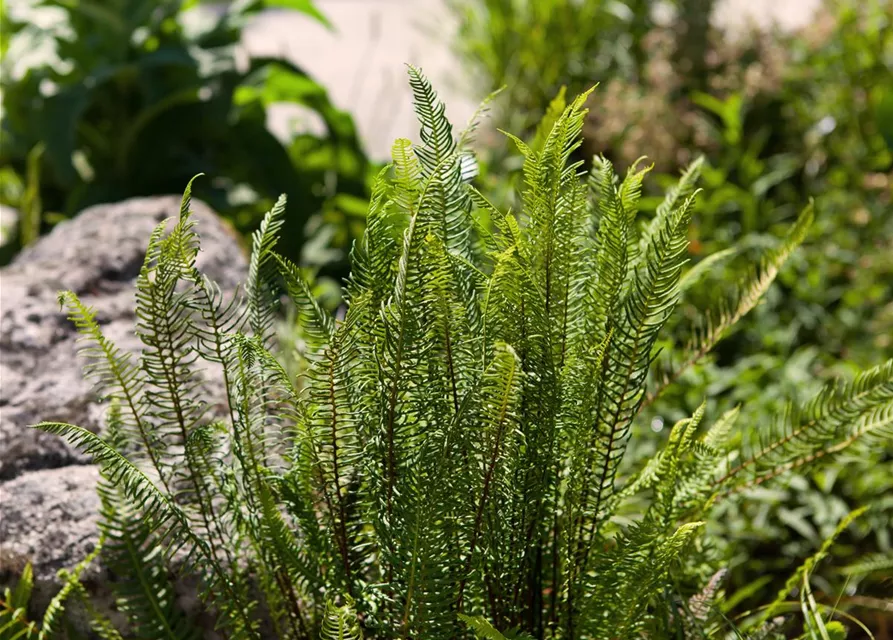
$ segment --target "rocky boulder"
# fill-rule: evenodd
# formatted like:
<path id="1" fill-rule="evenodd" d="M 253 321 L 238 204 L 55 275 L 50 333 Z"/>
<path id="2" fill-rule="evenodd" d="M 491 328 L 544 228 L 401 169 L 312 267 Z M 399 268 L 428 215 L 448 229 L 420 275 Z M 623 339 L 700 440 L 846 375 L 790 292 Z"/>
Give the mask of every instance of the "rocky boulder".
<path id="1" fill-rule="evenodd" d="M 41 420 L 60 420 L 96 430 L 100 427 L 104 407 L 98 405 L 91 384 L 84 379 L 76 345 L 78 335 L 57 302 L 57 291 L 70 289 L 96 310 L 106 335 L 120 347 L 137 353 L 140 345 L 133 331 L 135 280 L 141 267 L 150 233 L 160 221 L 178 215 L 180 198 L 168 196 L 136 199 L 89 208 L 21 253 L 10 266 L 0 270 L 0 491 L 0 584 L 6 583 L 30 560 L 38 583 L 52 583 L 59 568 L 71 567 L 91 550 L 96 541 L 96 520 L 99 504 L 94 490 L 98 473 L 85 458 L 59 438 L 28 428 Z M 236 235 L 203 203 L 193 203 L 202 243 L 198 266 L 225 290 L 233 290 L 247 274 L 247 259 Z M 209 382 L 211 405 L 224 403 L 222 384 Z"/>

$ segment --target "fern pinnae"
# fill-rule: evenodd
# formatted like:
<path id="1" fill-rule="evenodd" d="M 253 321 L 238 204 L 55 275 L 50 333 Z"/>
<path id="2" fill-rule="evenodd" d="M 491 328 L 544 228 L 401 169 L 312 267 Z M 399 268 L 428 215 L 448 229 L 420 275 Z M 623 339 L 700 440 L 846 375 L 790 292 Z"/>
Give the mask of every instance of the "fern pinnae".
<path id="1" fill-rule="evenodd" d="M 641 249 L 639 253 L 641 255 L 644 248 L 652 239 L 668 215 L 683 201 L 695 192 L 696 186 L 702 172 L 705 161 L 704 156 L 699 156 L 682 171 L 679 181 L 669 188 L 664 198 L 657 208 L 655 215 L 648 224 L 641 235 L 640 242 Z"/>
<path id="2" fill-rule="evenodd" d="M 437 208 L 441 221 L 443 240 L 448 249 L 466 258 L 470 258 L 470 247 L 468 234 L 467 211 L 468 197 L 465 191 L 458 145 L 453 136 L 452 126 L 445 114 L 445 105 L 438 97 L 428 80 L 418 68 L 408 65 L 408 70 L 415 108 L 421 127 L 420 136 L 423 144 L 413 149 L 421 161 L 423 178 L 436 177 L 434 195 L 437 200 Z"/>
<path id="3" fill-rule="evenodd" d="M 218 556 L 223 528 L 215 499 L 200 470 L 193 467 L 197 459 L 189 457 L 187 449 L 191 434 L 204 423 L 207 406 L 198 396 L 197 391 L 201 381 L 195 370 L 201 354 L 202 332 L 197 328 L 195 314 L 203 296 L 214 305 L 195 267 L 195 260 L 199 250 L 199 242 L 189 208 L 191 196 L 188 186 L 181 202 L 181 216 L 168 236 L 160 234 L 161 224 L 153 235 L 145 261 L 137 280 L 137 334 L 143 343 L 142 370 L 147 384 L 142 400 L 151 410 L 147 411 L 147 418 L 155 423 L 157 441 L 171 443 L 161 452 L 172 461 L 180 459 L 186 464 L 173 465 L 168 477 L 162 472 L 160 477 L 167 491 L 177 499 L 188 501 L 197 508 L 198 525 L 205 531 L 212 553 Z M 184 291 L 179 288 L 181 281 L 188 285 Z M 208 309 L 203 307 L 200 315 L 207 315 Z"/>
<path id="4" fill-rule="evenodd" d="M 218 558 L 204 538 L 193 531 L 189 517 L 137 467 L 97 436 L 88 430 L 68 424 L 43 422 L 34 427 L 64 437 L 86 454 L 91 456 L 107 475 L 108 481 L 121 488 L 131 500 L 142 506 L 145 517 L 159 527 L 163 526 L 172 528 L 176 534 L 197 550 L 211 571 L 215 585 L 223 589 L 228 600 L 239 611 L 242 601 L 232 589 L 230 578 L 219 563 Z M 248 612 L 246 608 L 239 616 L 241 624 L 237 627 L 249 633 L 242 637 L 251 637 L 255 634 L 248 632 L 255 627 L 248 617 Z"/>
<path id="5" fill-rule="evenodd" d="M 686 235 L 693 197 L 689 197 L 684 204 L 665 219 L 665 225 L 645 249 L 642 266 L 633 273 L 631 287 L 623 302 L 623 314 L 617 324 L 617 333 L 607 353 L 599 391 L 594 433 L 598 435 L 599 443 L 583 489 L 584 500 L 588 500 L 591 483 L 594 491 L 593 504 L 585 535 L 580 528 L 579 540 L 587 540 L 579 565 L 581 572 L 588 566 L 591 549 L 604 518 L 604 504 L 613 492 L 615 475 L 625 448 L 631 422 L 641 402 L 646 372 L 651 362 L 651 349 L 657 332 L 666 320 L 674 304 L 678 290 L 678 281 L 687 245 Z M 569 597 L 567 626 L 571 631 L 574 627 L 574 610 L 572 593 Z"/>
<path id="6" fill-rule="evenodd" d="M 716 481 L 716 486 L 722 486 L 750 467 L 761 465 L 778 470 L 780 465 L 800 466 L 830 453 L 835 453 L 872 431 L 886 428 L 888 418 L 893 418 L 885 408 L 893 399 L 893 359 L 860 374 L 849 384 L 831 383 L 812 400 L 803 412 L 793 412 L 792 417 L 793 424 L 787 427 L 787 431 L 751 455 Z M 832 446 L 833 440 L 841 436 L 849 425 L 858 423 L 858 419 L 873 413 L 873 418 L 863 422 L 863 426 L 852 431 L 842 442 Z M 810 453 L 806 456 L 798 459 L 797 452 L 805 446 Z M 799 424 L 801 413 L 806 420 Z"/>
<path id="7" fill-rule="evenodd" d="M 323 622 L 320 634 L 320 640 L 362 640 L 363 635 L 358 622 L 353 600 L 348 597 L 344 605 L 338 606 L 329 598 L 326 603 L 323 615 Z"/>
<path id="8" fill-rule="evenodd" d="M 252 249 L 249 265 L 248 278 L 245 287 L 247 295 L 249 323 L 253 333 L 261 339 L 268 347 L 273 337 L 272 329 L 279 296 L 275 294 L 275 284 L 273 280 L 276 274 L 272 261 L 274 256 L 273 252 L 278 241 L 280 231 L 285 221 L 284 216 L 287 203 L 286 197 L 282 195 L 264 217 L 259 227 L 252 235 Z"/>
<path id="9" fill-rule="evenodd" d="M 353 423 L 352 408 L 344 387 L 346 383 L 340 331 L 338 336 L 327 346 L 312 373 L 309 390 L 318 414 L 309 418 L 318 435 L 314 437 L 319 477 L 326 484 L 321 487 L 329 515 L 344 574 L 344 590 L 353 597 L 354 580 L 348 531 L 348 515 L 346 505 L 347 478 L 351 467 L 357 465 L 356 458 L 359 454 L 356 427 Z M 347 446 L 354 449 L 353 456 L 345 453 Z M 322 451 L 326 452 L 327 465 L 322 462 Z"/>
<path id="10" fill-rule="evenodd" d="M 92 551 L 70 571 L 63 570 L 59 573 L 63 583 L 61 589 L 54 596 L 46 608 L 42 620 L 41 628 L 37 636 L 37 640 L 49 640 L 59 634 L 62 617 L 68 600 L 72 593 L 77 593 L 77 588 L 80 584 L 80 576 L 99 555 L 102 549 L 103 541 L 101 536 L 99 541 Z"/>
<path id="11" fill-rule="evenodd" d="M 599 223 L 595 241 L 596 253 L 595 276 L 592 280 L 592 288 L 589 294 L 589 303 L 592 315 L 587 324 L 590 331 L 594 331 L 596 336 L 604 336 L 611 328 L 610 324 L 617 304 L 621 297 L 623 284 L 628 279 L 629 249 L 629 241 L 631 220 L 624 210 L 614 185 L 614 175 L 612 166 L 606 159 L 602 159 L 599 175 L 598 199 Z"/>
<path id="12" fill-rule="evenodd" d="M 392 228 L 396 222 L 390 214 L 394 204 L 389 198 L 390 186 L 387 180 L 388 175 L 396 171 L 396 167 L 392 164 L 383 168 L 377 175 L 374 182 L 366 219 L 366 228 L 361 238 L 352 245 L 350 254 L 351 272 L 346 281 L 345 298 L 349 303 L 365 295 L 370 296 L 377 301 L 384 300 L 388 294 L 388 284 L 391 280 L 392 257 L 396 255 L 398 247 Z"/>
<path id="13" fill-rule="evenodd" d="M 760 268 L 739 284 L 737 293 L 728 300 L 721 301 L 718 310 L 709 310 L 705 313 L 702 326 L 695 329 L 693 338 L 685 350 L 682 363 L 665 372 L 653 391 L 647 396 L 644 406 L 649 406 L 674 382 L 687 370 L 702 360 L 736 323 L 755 307 L 772 284 L 783 265 L 804 240 L 813 220 L 813 205 L 809 204 L 800 215 L 795 223 L 791 226 L 778 247 L 768 253 L 763 259 Z"/>
<path id="14" fill-rule="evenodd" d="M 145 420 L 142 402 L 142 396 L 144 384 L 140 377 L 139 366 L 132 362 L 132 355 L 122 351 L 104 335 L 96 319 L 96 312 L 91 308 L 86 306 L 72 291 L 59 293 L 60 304 L 68 308 L 69 316 L 84 339 L 94 345 L 81 350 L 81 354 L 89 359 L 85 369 L 86 375 L 94 377 L 100 386 L 100 392 L 107 394 L 112 402 L 118 401 L 127 407 L 129 417 L 125 424 L 134 440 L 138 440 L 160 480 L 167 488 L 166 481 L 157 456 L 157 444 L 153 442 L 150 427 Z"/>
<path id="15" fill-rule="evenodd" d="M 347 578 L 343 586 L 349 593 L 352 589 L 350 562 L 347 555 L 346 516 L 342 507 L 340 516 L 335 504 L 343 499 L 340 489 L 340 479 L 336 479 L 336 492 L 331 491 L 332 480 L 327 477 L 320 435 L 327 430 L 325 424 L 315 425 L 315 418 L 308 413 L 307 404 L 294 387 L 289 375 L 278 361 L 257 341 L 242 337 L 243 347 L 251 350 L 269 373 L 277 388 L 284 392 L 286 405 L 293 413 L 282 417 L 294 422 L 297 426 L 296 437 L 309 451 L 311 458 L 312 475 L 316 480 L 316 490 L 321 495 L 322 505 L 317 505 L 316 500 L 311 501 L 320 513 L 326 514 L 332 524 L 331 531 L 336 532 L 336 541 Z M 329 367 L 341 366 L 331 356 L 333 348 L 327 348 L 313 363 L 309 377 L 307 393 L 313 394 L 312 388 L 318 384 L 327 385 L 326 376 L 317 376 L 315 372 L 327 371 Z M 317 579 L 305 562 L 299 560 L 299 551 L 289 542 L 287 556 L 301 578 L 312 585 Z M 264 501 L 266 497 L 261 495 L 261 507 L 268 512 L 268 517 L 275 530 L 284 530 L 284 525 L 277 513 L 271 510 Z M 317 527 L 308 520 L 304 520 L 305 532 L 313 535 Z M 300 464 L 302 454 L 296 450 L 291 457 L 295 464 Z M 284 535 L 277 533 L 278 537 L 287 542 Z M 338 454 L 335 450 L 334 454 L 338 460 Z M 338 496 L 333 498 L 333 492 Z"/>
<path id="16" fill-rule="evenodd" d="M 316 351 L 331 340 L 335 331 L 335 320 L 320 305 L 300 271 L 299 267 L 286 258 L 276 253 L 271 253 L 271 258 L 276 264 L 285 282 L 286 290 L 298 309 L 298 324 L 302 331 L 303 336 L 308 340 L 311 351 Z"/>
<path id="17" fill-rule="evenodd" d="M 404 236 L 403 252 L 398 265 L 397 284 L 394 296 L 383 313 L 394 318 L 397 324 L 396 344 L 389 347 L 394 351 L 391 378 L 388 383 L 387 404 L 385 423 L 387 459 L 386 464 L 386 500 L 388 517 L 392 512 L 393 493 L 396 481 L 396 460 L 395 423 L 400 380 L 402 376 L 403 359 L 406 346 L 407 316 L 408 311 L 406 307 L 407 285 L 408 276 L 417 220 L 417 214 L 412 217 Z"/>
<path id="18" fill-rule="evenodd" d="M 490 499 L 491 485 L 495 480 L 495 475 L 498 462 L 503 453 L 503 441 L 508 438 L 507 431 L 516 427 L 513 423 L 517 420 L 516 407 L 521 391 L 520 379 L 523 374 L 519 369 L 518 357 L 509 345 L 497 345 L 493 361 L 484 373 L 483 406 L 483 421 L 488 432 L 492 432 L 485 441 L 492 441 L 489 454 L 486 458 L 479 500 L 475 509 L 472 530 L 469 540 L 467 565 L 471 565 L 474 559 L 483 521 L 484 510 Z M 457 608 L 461 612 L 466 581 L 464 578 L 458 586 Z"/>
<path id="19" fill-rule="evenodd" d="M 128 578 L 113 586 L 118 608 L 127 615 L 134 632 L 141 638 L 167 638 L 171 640 L 197 638 L 197 632 L 177 608 L 171 596 L 173 591 L 160 553 L 147 551 L 157 542 L 147 522 L 130 506 L 118 487 L 103 476 L 97 488 L 101 503 L 100 529 L 104 542 L 103 560 L 107 565 Z M 118 448 L 124 444 L 113 406 L 106 438 L 110 446 Z"/>
<path id="20" fill-rule="evenodd" d="M 598 520 L 601 503 L 606 493 L 612 490 L 614 476 L 625 446 L 630 423 L 636 414 L 641 403 L 646 373 L 651 362 L 651 349 L 658 331 L 665 322 L 676 301 L 679 277 L 687 243 L 686 233 L 694 196 L 690 196 L 683 205 L 666 220 L 666 224 L 656 235 L 653 243 L 645 248 L 642 267 L 634 273 L 631 289 L 624 299 L 623 314 L 617 325 L 616 334 L 606 360 L 606 370 L 600 395 L 604 399 L 595 415 L 601 416 L 606 409 L 607 418 L 601 417 L 595 432 L 602 434 L 601 468 L 595 484 L 595 524 Z"/>
<path id="21" fill-rule="evenodd" d="M 813 447 L 811 451 L 794 459 L 776 465 L 763 474 L 757 476 L 750 480 L 732 487 L 729 491 L 740 492 L 764 483 L 792 470 L 814 463 L 828 456 L 834 455 L 877 432 L 893 432 L 893 401 L 872 409 L 860 415 L 848 436 L 837 442 L 818 448 Z"/>
<path id="22" fill-rule="evenodd" d="M 408 226 L 404 232 L 402 250 L 398 262 L 394 288 L 391 298 L 383 307 L 381 313 L 384 329 L 386 359 L 384 362 L 388 379 L 386 383 L 384 428 L 386 441 L 386 481 L 385 491 L 388 517 L 392 512 L 393 495 L 397 479 L 397 458 L 395 430 L 400 389 L 404 381 L 404 369 L 406 362 L 407 350 L 411 348 L 409 334 L 417 321 L 410 318 L 410 294 L 415 295 L 418 280 L 421 276 L 420 253 L 423 240 L 423 227 L 430 221 L 422 220 L 428 194 L 432 184 L 437 181 L 437 176 L 426 178 L 417 199 L 411 198 L 406 200 L 407 212 L 410 217 Z M 411 179 L 420 180 L 420 175 Z"/>

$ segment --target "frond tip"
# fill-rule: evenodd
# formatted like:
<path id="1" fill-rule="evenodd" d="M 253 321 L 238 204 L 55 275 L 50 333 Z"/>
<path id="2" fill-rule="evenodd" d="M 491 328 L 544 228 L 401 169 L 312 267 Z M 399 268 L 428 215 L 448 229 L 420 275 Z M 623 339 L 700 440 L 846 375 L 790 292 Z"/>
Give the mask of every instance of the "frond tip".
<path id="1" fill-rule="evenodd" d="M 339 606 L 329 599 L 326 603 L 320 635 L 321 640 L 362 640 L 363 636 L 359 624 L 352 599 L 345 597 L 345 603 Z"/>

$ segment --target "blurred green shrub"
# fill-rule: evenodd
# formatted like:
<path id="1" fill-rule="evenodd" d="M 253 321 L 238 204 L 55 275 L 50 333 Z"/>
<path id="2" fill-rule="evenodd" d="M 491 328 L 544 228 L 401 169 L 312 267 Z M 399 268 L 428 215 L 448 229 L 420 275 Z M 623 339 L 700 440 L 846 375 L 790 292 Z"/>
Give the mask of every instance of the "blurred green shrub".
<path id="1" fill-rule="evenodd" d="M 504 87 L 500 120 L 508 120 L 506 127 L 529 131 L 535 126 L 560 87 L 567 84 L 569 95 L 576 95 L 590 86 L 594 81 L 612 74 L 635 78 L 646 62 L 645 35 L 655 26 L 652 17 L 654 0 L 484 0 L 448 0 L 460 19 L 457 46 L 471 71 L 468 75 L 480 84 L 474 88 L 485 93 Z"/>
<path id="2" fill-rule="evenodd" d="M 212 178 L 196 185 L 197 194 L 225 216 L 243 233 L 252 230 L 279 193 L 288 193 L 293 206 L 283 235 L 294 258 L 302 248 L 305 226 L 312 215 L 340 206 L 339 202 L 353 198 L 366 199 L 369 166 L 351 117 L 331 103 L 324 88 L 299 68 L 282 59 L 251 57 L 239 44 L 247 21 L 265 9 L 296 10 L 327 24 L 310 0 L 238 0 L 223 6 L 202 4 L 194 0 L 24 0 L 6 6 L 2 34 L 2 148 L 0 154 L 0 193 L 3 203 L 33 211 L 37 201 L 40 230 L 93 204 L 136 196 L 175 193 L 196 173 L 204 172 Z M 321 127 L 280 140 L 266 128 L 267 107 L 278 102 L 299 103 Z M 38 200 L 26 200 L 29 180 L 39 185 Z M 34 235 L 22 224 L 17 243 Z M 28 157 L 42 149 L 30 172 Z"/>

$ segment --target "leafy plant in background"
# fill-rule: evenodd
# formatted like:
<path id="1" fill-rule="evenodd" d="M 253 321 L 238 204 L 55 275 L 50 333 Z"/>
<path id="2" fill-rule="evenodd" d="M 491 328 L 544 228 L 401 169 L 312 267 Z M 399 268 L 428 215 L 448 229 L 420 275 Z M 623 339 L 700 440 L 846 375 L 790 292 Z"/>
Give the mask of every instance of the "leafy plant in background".
<path id="1" fill-rule="evenodd" d="M 647 58 L 641 39 L 653 26 L 653 0 L 632 0 L 625 2 L 604 0 L 450 0 L 450 4 L 460 20 L 457 47 L 479 84 L 476 89 L 485 93 L 505 87 L 500 99 L 499 122 L 514 130 L 530 133 L 561 86 L 567 86 L 571 95 L 579 93 L 599 79 L 611 75 L 636 77 Z"/>
<path id="2" fill-rule="evenodd" d="M 690 414 L 707 394 L 742 407 L 742 421 L 765 425 L 789 398 L 804 402 L 827 381 L 893 357 L 893 206 L 889 79 L 893 73 L 893 25 L 888 1 L 826 0 L 810 24 L 792 33 L 750 30 L 735 35 L 711 26 L 711 0 L 679 0 L 668 19 L 655 20 L 653 28 L 632 47 L 644 53 L 642 67 L 606 66 L 600 74 L 580 77 L 577 59 L 602 60 L 605 47 L 631 41 L 633 30 L 618 38 L 610 21 L 588 50 L 573 35 L 555 41 L 549 56 L 550 73 L 536 90 L 540 112 L 564 84 L 572 90 L 599 81 L 584 131 L 583 158 L 602 153 L 622 169 L 633 165 L 646 148 L 656 176 L 652 184 L 669 186 L 678 172 L 701 155 L 701 193 L 693 214 L 690 252 L 700 267 L 683 292 L 678 316 L 667 326 L 665 347 L 686 339 L 689 320 L 728 282 L 765 250 L 808 198 L 816 198 L 815 244 L 795 257 L 765 298 L 713 354 L 683 376 L 665 397 L 642 411 L 653 422 L 658 442 L 666 436 L 661 427 Z M 776 553 L 780 547 L 796 555 L 831 533 L 840 517 L 858 504 L 870 502 L 879 506 L 843 535 L 837 564 L 828 577 L 827 590 L 869 589 L 868 581 L 851 576 L 847 566 L 860 552 L 891 553 L 889 523 L 893 516 L 888 479 L 893 471 L 893 449 L 881 445 L 819 473 L 805 474 L 787 489 L 761 492 L 748 509 L 725 513 L 726 537 L 741 537 L 728 581 L 738 586 L 784 582 L 788 568 Z M 506 66 L 516 53 L 501 46 L 470 17 L 460 16 L 466 22 L 460 49 L 491 49 L 465 58 L 494 87 L 506 80 L 478 61 L 502 55 Z M 879 630 L 893 625 L 882 605 L 890 589 L 875 579 L 875 600 L 859 600 L 879 615 Z M 517 167 L 498 157 L 487 165 L 490 180 L 498 184 Z M 533 46 L 536 23 L 530 21 L 515 28 L 516 41 Z M 664 197 L 646 184 L 642 207 L 652 211 Z M 630 455 L 650 455 L 656 445 L 641 439 Z M 497 11 L 497 4 L 479 0 L 478 11 Z M 578 12 L 605 5 L 583 0 Z M 598 31 L 603 23 L 593 21 L 580 28 Z M 526 77 L 516 73 L 511 82 L 522 83 Z M 530 14 L 514 11 L 516 21 Z"/>
<path id="3" fill-rule="evenodd" d="M 192 176 L 202 171 L 217 178 L 197 187 L 197 193 L 244 233 L 252 231 L 281 192 L 289 193 L 293 206 L 284 228 L 288 255 L 299 256 L 307 221 L 338 197 L 366 199 L 369 167 L 351 117 L 331 104 L 324 88 L 293 64 L 278 58 L 251 58 L 240 46 L 241 35 L 249 20 L 262 10 L 296 10 L 326 22 L 309 0 L 251 0 L 232 3 L 223 9 L 189 0 L 120 0 L 106 1 L 28 0 L 6 6 L 3 24 L 2 123 L 3 143 L 0 152 L 4 204 L 28 208 L 31 221 L 38 214 L 41 230 L 89 205 L 132 197 L 178 192 Z M 323 131 L 299 133 L 282 142 L 266 127 L 267 107 L 278 102 L 299 103 L 323 123 Z M 38 183 L 40 212 L 30 211 L 25 195 L 33 178 Z M 27 162 L 38 147 L 43 151 L 36 163 Z M 25 224 L 17 245 L 30 238 Z"/>
<path id="4" fill-rule="evenodd" d="M 721 88 L 722 75 L 711 90 L 723 98 L 693 95 L 706 110 L 708 138 L 722 143 L 705 149 L 712 160 L 704 172 L 705 196 L 696 220 L 698 253 L 703 257 L 737 244 L 721 263 L 707 267 L 705 279 L 687 292 L 691 312 L 759 246 L 742 247 L 737 239 L 750 230 L 758 242 L 792 214 L 796 201 L 811 194 L 817 196 L 816 244 L 779 277 L 780 284 L 715 359 L 655 408 L 653 416 L 670 421 L 681 406 L 693 407 L 708 388 L 744 404 L 743 416 L 760 423 L 787 397 L 806 399 L 815 389 L 813 378 L 825 379 L 880 362 L 893 355 L 893 279 L 893 225 L 888 177 L 893 161 L 883 133 L 883 88 L 893 69 L 893 27 L 886 2 L 828 2 L 814 23 L 801 32 L 762 42 L 762 52 L 743 72 L 753 85 Z M 827 589 L 858 589 L 862 595 L 854 598 L 872 618 L 879 634 L 893 622 L 884 605 L 890 590 L 877 575 L 862 577 L 852 575 L 848 565 L 864 553 L 890 554 L 893 544 L 888 534 L 893 507 L 889 499 L 889 475 L 893 469 L 893 449 L 887 444 L 844 458 L 840 466 L 802 477 L 787 490 L 765 492 L 745 511 L 731 514 L 723 522 L 752 541 L 741 547 L 729 582 L 741 585 L 782 578 L 787 568 L 774 560 L 780 545 L 794 553 L 804 550 L 804 539 L 819 540 L 833 529 L 838 518 L 856 504 L 871 502 L 879 506 L 841 538 L 835 570 L 827 572 Z M 777 524 L 768 523 L 768 514 L 777 514 Z"/>
<path id="5" fill-rule="evenodd" d="M 790 626 L 808 637 L 841 637 L 846 628 L 835 617 L 834 597 L 815 588 L 812 573 L 835 539 L 861 512 L 851 513 L 763 609 L 748 615 L 733 611 L 724 590 L 724 543 L 708 534 L 721 505 L 744 506 L 752 489 L 772 485 L 855 447 L 888 441 L 893 433 L 893 361 L 823 390 L 807 404 L 779 413 L 776 427 L 736 423 L 737 410 L 698 409 L 675 424 L 668 440 L 648 460 L 630 460 L 624 453 L 644 430 L 640 415 L 660 334 L 693 272 L 685 269 L 697 166 L 668 191 L 654 216 L 643 219 L 638 209 L 646 171 L 635 167 L 619 180 L 609 162 L 599 159 L 585 180 L 571 156 L 580 143 L 586 93 L 546 121 L 530 145 L 513 138 L 524 157 L 523 205 L 516 214 L 501 211 L 465 182 L 466 155 L 430 85 L 417 69 L 409 68 L 423 143 L 395 142 L 392 167 L 377 180 L 364 237 L 354 248 L 343 308 L 336 319 L 323 311 L 295 265 L 275 251 L 286 202 L 278 201 L 256 234 L 244 300 L 227 298 L 194 267 L 200 241 L 189 213 L 190 189 L 173 230 L 155 229 L 137 286 L 137 332 L 144 344 L 140 361 L 119 350 L 103 334 L 93 312 L 69 292 L 60 297 L 85 337 L 88 369 L 112 407 L 105 436 L 59 422 L 38 425 L 91 453 L 103 472 L 102 557 L 121 579 L 109 585 L 138 636 L 195 637 L 190 619 L 178 612 L 164 568 L 199 577 L 201 596 L 229 638 L 572 638 L 775 637 Z M 813 216 L 808 207 L 737 289 L 702 312 L 689 346 L 678 346 L 671 361 L 683 368 L 703 358 L 758 301 L 807 232 Z M 280 285 L 297 305 L 307 373 L 295 381 L 269 352 Z M 228 398 L 226 417 L 216 420 L 200 397 L 201 370 L 221 365 Z M 738 444 L 741 431 L 760 427 L 764 438 L 759 448 Z M 792 589 L 802 589 L 800 621 L 790 614 Z"/>

